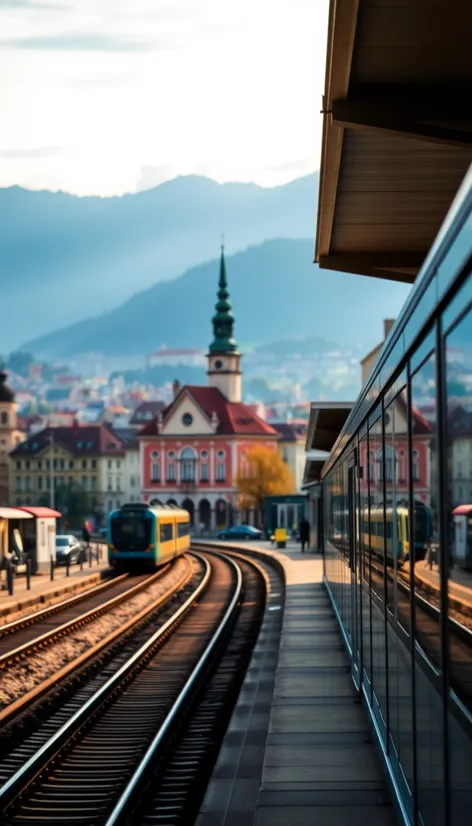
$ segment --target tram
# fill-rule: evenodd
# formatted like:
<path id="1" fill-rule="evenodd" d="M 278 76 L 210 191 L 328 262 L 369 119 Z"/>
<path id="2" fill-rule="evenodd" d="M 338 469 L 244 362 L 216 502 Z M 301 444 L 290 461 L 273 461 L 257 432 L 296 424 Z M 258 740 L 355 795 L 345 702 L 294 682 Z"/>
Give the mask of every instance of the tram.
<path id="1" fill-rule="evenodd" d="M 393 564 L 394 560 L 398 566 L 408 560 L 410 555 L 409 526 L 409 513 L 407 508 L 403 506 L 391 507 L 381 507 L 368 509 L 364 511 L 362 523 L 364 527 L 361 541 L 365 550 L 370 545 L 372 554 L 382 559 L 386 553 L 387 561 Z"/>
<path id="2" fill-rule="evenodd" d="M 126 570 L 139 566 L 157 567 L 190 550 L 190 516 L 188 511 L 164 505 L 149 506 L 143 503 L 134 503 L 125 505 L 109 514 L 107 527 L 108 559 L 110 566 Z"/>

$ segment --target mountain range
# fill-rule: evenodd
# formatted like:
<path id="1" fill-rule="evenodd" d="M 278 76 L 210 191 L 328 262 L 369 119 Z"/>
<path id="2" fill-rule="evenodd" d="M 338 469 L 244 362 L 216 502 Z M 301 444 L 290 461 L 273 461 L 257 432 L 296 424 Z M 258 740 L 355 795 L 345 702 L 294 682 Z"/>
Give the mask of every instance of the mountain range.
<path id="1" fill-rule="evenodd" d="M 221 233 L 226 233 L 226 245 L 229 254 L 274 238 L 314 238 L 316 217 L 317 175 L 313 174 L 285 185 L 269 189 L 251 184 L 222 184 L 197 176 L 181 177 L 146 191 L 117 197 L 79 197 L 62 192 L 31 191 L 16 187 L 0 189 L 0 283 L 2 305 L 10 310 L 3 313 L 0 328 L 0 350 L 14 350 L 23 342 L 119 307 L 136 293 L 179 276 L 189 268 L 208 261 L 218 254 Z M 176 294 L 169 285 L 159 295 Z M 161 340 L 160 331 L 154 330 L 154 340 Z"/>
<path id="2" fill-rule="evenodd" d="M 313 239 L 278 239 L 266 241 L 226 258 L 230 294 L 235 320 L 235 335 L 240 346 L 262 344 L 292 337 L 316 337 L 341 344 L 371 347 L 382 337 L 381 318 L 395 316 L 406 299 L 409 287 L 398 283 L 321 270 L 313 262 Z M 212 339 L 211 323 L 216 297 L 219 268 L 218 258 L 190 269 L 172 281 L 160 282 L 137 294 L 116 308 L 71 326 L 56 325 L 59 329 L 48 335 L 26 341 L 23 347 L 36 355 L 49 359 L 65 358 L 91 352 L 117 356 L 150 353 L 161 346 L 206 348 Z"/>

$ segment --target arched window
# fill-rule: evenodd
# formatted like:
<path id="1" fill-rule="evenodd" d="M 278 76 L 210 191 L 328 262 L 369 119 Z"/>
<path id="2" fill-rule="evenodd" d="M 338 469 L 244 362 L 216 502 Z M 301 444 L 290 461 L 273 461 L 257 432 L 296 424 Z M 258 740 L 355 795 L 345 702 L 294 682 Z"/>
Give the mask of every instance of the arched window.
<path id="1" fill-rule="evenodd" d="M 181 481 L 195 482 L 195 470 L 197 458 L 196 452 L 192 448 L 188 447 L 182 450 L 180 455 L 181 471 Z"/>
<path id="2" fill-rule="evenodd" d="M 369 476 L 370 482 L 375 482 L 376 475 L 375 474 L 375 457 L 373 452 L 371 451 L 369 454 Z"/>
<path id="3" fill-rule="evenodd" d="M 385 480 L 388 482 L 396 481 L 397 477 L 397 468 L 398 460 L 395 453 L 391 447 L 387 444 L 385 451 Z M 379 482 L 383 480 L 383 460 L 384 452 L 380 449 L 377 453 L 376 459 L 377 467 L 377 478 Z"/>
<path id="4" fill-rule="evenodd" d="M 401 449 L 398 456 L 398 479 L 400 483 L 406 482 L 407 474 L 405 452 Z"/>
<path id="5" fill-rule="evenodd" d="M 216 481 L 220 482 L 224 482 L 226 477 L 225 456 L 225 451 L 220 449 L 217 453 Z"/>
<path id="6" fill-rule="evenodd" d="M 157 461 L 152 461 L 151 464 L 151 482 L 155 483 L 160 481 L 160 477 L 159 462 Z"/>
<path id="7" fill-rule="evenodd" d="M 412 456 L 412 465 L 413 481 L 419 481 L 419 452 L 416 450 L 414 450 Z"/>
<path id="8" fill-rule="evenodd" d="M 2 411 L 2 413 L 0 415 L 0 421 L 2 425 L 7 425 L 8 423 L 8 413 L 4 411 Z"/>

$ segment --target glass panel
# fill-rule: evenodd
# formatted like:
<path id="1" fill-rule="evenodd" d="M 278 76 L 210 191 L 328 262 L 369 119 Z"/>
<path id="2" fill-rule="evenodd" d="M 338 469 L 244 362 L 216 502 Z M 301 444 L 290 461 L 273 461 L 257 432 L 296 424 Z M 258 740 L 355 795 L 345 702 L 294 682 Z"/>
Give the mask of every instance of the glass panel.
<path id="1" fill-rule="evenodd" d="M 362 605 L 362 662 L 364 671 L 370 681 L 372 670 L 371 657 L 371 612 L 370 589 L 370 546 L 369 523 L 369 471 L 374 465 L 369 463 L 368 437 L 364 436 L 360 441 L 359 448 L 359 459 L 362 470 L 360 482 L 360 515 L 361 579 L 362 591 L 361 595 Z"/>
<path id="2" fill-rule="evenodd" d="M 472 312 L 469 312 L 446 338 L 446 365 L 448 488 L 448 530 L 445 548 L 448 559 L 448 574 L 449 676 L 451 690 L 472 715 L 472 622 L 471 618 L 472 592 L 472 348 Z M 451 823 L 457 824 L 470 816 L 472 804 L 472 785 L 470 781 L 470 768 L 472 764 L 472 743 L 458 705 L 451 696 L 451 704 L 456 713 L 449 716 L 449 741 L 448 758 L 450 774 Z"/>
<path id="3" fill-rule="evenodd" d="M 405 804 L 410 805 L 410 793 L 413 788 L 414 747 L 413 742 L 413 693 L 411 652 L 404 632 L 410 635 L 410 560 L 408 441 L 408 400 L 404 387 L 385 411 L 384 418 L 386 470 L 385 477 L 386 554 L 387 576 L 387 635 L 388 657 L 389 729 L 391 743 L 401 766 L 401 771 L 397 771 L 400 787 L 404 792 Z M 387 473 L 387 456 L 391 472 Z M 407 784 L 407 791 L 403 790 L 405 779 Z"/>
<path id="4" fill-rule="evenodd" d="M 436 407 L 436 371 L 435 354 L 433 354 L 412 377 L 412 405 L 411 416 L 412 438 L 412 462 L 414 505 L 414 555 L 416 638 L 426 654 L 438 669 L 440 666 L 440 570 L 438 520 L 438 455 L 436 439 L 437 412 Z"/>
<path id="5" fill-rule="evenodd" d="M 414 499 L 412 565 L 414 576 L 414 602 L 416 643 L 424 653 L 416 652 L 415 678 L 416 733 L 417 804 L 425 826 L 444 824 L 444 755 L 443 702 L 440 692 L 441 683 L 431 666 L 431 662 L 439 671 L 441 662 L 440 613 L 440 570 L 438 506 L 438 452 L 436 439 L 437 417 L 436 388 L 436 358 L 434 352 L 412 377 L 411 388 L 412 407 L 411 412 L 412 478 Z"/>
<path id="6" fill-rule="evenodd" d="M 385 578 L 384 569 L 385 555 L 384 544 L 385 540 L 384 531 L 384 504 L 383 481 L 384 473 L 382 443 L 382 422 L 380 418 L 369 430 L 369 452 L 371 459 L 371 475 L 369 481 L 370 527 L 371 569 L 372 655 L 372 670 L 373 690 L 378 702 L 384 722 L 386 721 L 386 707 L 387 703 L 386 686 L 385 612 Z"/>

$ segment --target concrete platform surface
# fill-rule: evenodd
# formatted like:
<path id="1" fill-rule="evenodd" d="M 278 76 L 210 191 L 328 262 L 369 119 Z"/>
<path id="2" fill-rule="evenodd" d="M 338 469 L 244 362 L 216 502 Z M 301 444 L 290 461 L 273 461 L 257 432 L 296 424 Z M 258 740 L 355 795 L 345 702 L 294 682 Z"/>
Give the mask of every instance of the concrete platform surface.
<path id="1" fill-rule="evenodd" d="M 246 548 L 276 558 L 282 569 L 285 582 L 284 613 L 273 609 L 280 604 L 281 576 L 268 566 L 264 566 L 270 577 L 271 590 L 259 640 L 197 821 L 199 826 L 362 826 L 368 821 L 380 826 L 394 826 L 396 819 L 367 716 L 352 680 L 349 663 L 330 601 L 322 582 L 322 562 L 319 556 L 300 552 L 298 547 L 288 547 L 284 552 L 267 550 L 267 543 L 255 543 Z"/>

